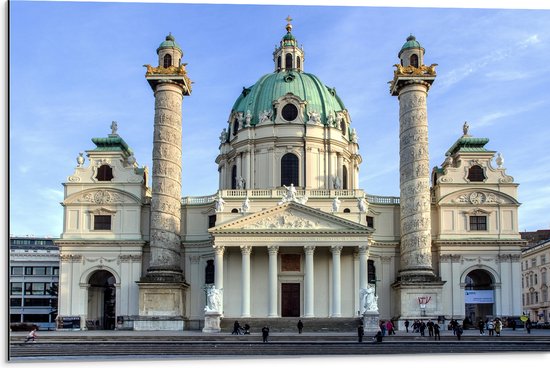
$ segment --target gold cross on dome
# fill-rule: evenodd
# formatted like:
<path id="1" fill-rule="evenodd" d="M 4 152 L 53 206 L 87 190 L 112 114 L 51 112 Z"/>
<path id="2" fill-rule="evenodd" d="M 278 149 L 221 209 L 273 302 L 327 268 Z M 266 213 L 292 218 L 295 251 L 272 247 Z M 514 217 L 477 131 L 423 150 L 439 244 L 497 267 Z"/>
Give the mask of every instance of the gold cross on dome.
<path id="1" fill-rule="evenodd" d="M 293 20 L 290 16 L 287 16 L 286 21 L 289 23 Z"/>

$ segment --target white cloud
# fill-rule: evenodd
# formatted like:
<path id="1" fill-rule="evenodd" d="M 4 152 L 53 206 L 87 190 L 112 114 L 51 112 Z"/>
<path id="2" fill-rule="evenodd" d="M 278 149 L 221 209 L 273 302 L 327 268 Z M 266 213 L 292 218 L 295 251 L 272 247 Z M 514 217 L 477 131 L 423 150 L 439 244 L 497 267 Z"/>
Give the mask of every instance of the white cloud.
<path id="1" fill-rule="evenodd" d="M 532 103 L 524 105 L 519 105 L 516 107 L 508 109 L 498 111 L 490 112 L 482 116 L 475 119 L 476 123 L 476 127 L 484 127 L 492 125 L 500 119 L 511 116 L 520 114 L 534 109 L 540 106 L 549 103 L 546 101 L 537 101 Z"/>

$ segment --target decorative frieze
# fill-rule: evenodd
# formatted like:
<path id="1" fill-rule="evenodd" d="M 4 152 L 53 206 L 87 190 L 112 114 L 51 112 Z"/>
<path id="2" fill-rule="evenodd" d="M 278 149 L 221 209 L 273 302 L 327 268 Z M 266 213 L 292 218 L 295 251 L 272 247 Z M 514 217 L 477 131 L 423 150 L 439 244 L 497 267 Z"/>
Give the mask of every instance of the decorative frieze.
<path id="1" fill-rule="evenodd" d="M 60 257 L 61 262 L 64 263 L 80 263 L 83 261 L 83 257 L 82 255 L 68 254 L 61 254 Z"/>
<path id="2" fill-rule="evenodd" d="M 108 190 L 99 190 L 99 191 L 84 193 L 86 194 L 81 195 L 77 201 L 83 203 L 88 203 L 101 205 L 103 204 L 107 204 L 124 203 L 123 196 L 118 193 Z"/>

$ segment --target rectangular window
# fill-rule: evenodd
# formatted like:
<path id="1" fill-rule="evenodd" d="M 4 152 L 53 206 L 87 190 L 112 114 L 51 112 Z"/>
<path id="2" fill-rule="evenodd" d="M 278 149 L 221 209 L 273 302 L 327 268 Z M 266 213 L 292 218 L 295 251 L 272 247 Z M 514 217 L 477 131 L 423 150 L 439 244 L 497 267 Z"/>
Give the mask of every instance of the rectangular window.
<path id="1" fill-rule="evenodd" d="M 111 230 L 111 216 L 109 215 L 94 215 L 94 230 Z"/>
<path id="2" fill-rule="evenodd" d="M 25 283 L 25 295 L 45 295 L 47 290 L 49 286 L 47 283 Z"/>
<path id="3" fill-rule="evenodd" d="M 208 218 L 208 228 L 211 228 L 215 226 L 216 220 L 216 215 L 210 215 Z"/>
<path id="4" fill-rule="evenodd" d="M 543 255 L 541 255 L 541 265 L 544 265 L 546 262 L 546 257 L 543 253 Z"/>
<path id="5" fill-rule="evenodd" d="M 49 314 L 26 314 L 24 315 L 23 316 L 23 322 L 33 323 L 42 322 L 49 322 Z"/>
<path id="6" fill-rule="evenodd" d="M 19 314 L 10 314 L 10 322 L 13 323 L 20 323 L 21 321 L 21 315 Z"/>
<path id="7" fill-rule="evenodd" d="M 25 275 L 32 275 L 33 269 L 33 267 L 25 267 Z"/>
<path id="8" fill-rule="evenodd" d="M 487 216 L 470 216 L 470 231 L 480 231 L 487 230 Z"/>
<path id="9" fill-rule="evenodd" d="M 21 282 L 14 282 L 10 283 L 10 295 L 21 295 L 22 293 L 22 288 L 23 286 Z"/>
<path id="10" fill-rule="evenodd" d="M 11 267 L 11 275 L 23 275 L 23 267 Z"/>
<path id="11" fill-rule="evenodd" d="M 55 276 L 59 275 L 59 267 L 53 267 L 53 275 L 57 275 Z"/>
<path id="12" fill-rule="evenodd" d="M 22 306 L 22 299 L 18 298 L 11 298 L 10 301 L 10 305 L 11 307 L 15 307 Z"/>
<path id="13" fill-rule="evenodd" d="M 25 298 L 24 301 L 24 306 L 27 307 L 39 307 L 50 306 L 50 299 L 48 298 Z"/>
<path id="14" fill-rule="evenodd" d="M 47 267 L 33 267 L 33 275 L 39 276 L 43 276 L 47 274 L 46 273 Z"/>
<path id="15" fill-rule="evenodd" d="M 531 267 L 535 267 L 537 264 L 537 262 L 536 258 L 537 257 L 531 259 Z"/>
<path id="16" fill-rule="evenodd" d="M 373 228 L 374 228 L 374 218 L 371 216 L 366 216 L 367 226 Z"/>

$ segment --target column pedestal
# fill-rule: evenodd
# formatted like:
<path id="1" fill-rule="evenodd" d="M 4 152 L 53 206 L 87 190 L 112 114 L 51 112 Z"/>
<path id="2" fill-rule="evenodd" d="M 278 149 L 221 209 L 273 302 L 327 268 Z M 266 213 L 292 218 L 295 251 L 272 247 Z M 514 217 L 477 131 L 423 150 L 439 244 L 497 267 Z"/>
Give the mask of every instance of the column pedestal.
<path id="1" fill-rule="evenodd" d="M 220 321 L 221 313 L 219 312 L 205 312 L 205 324 L 203 330 L 202 328 L 202 332 L 207 333 L 217 333 L 221 332 Z"/>
<path id="2" fill-rule="evenodd" d="M 379 312 L 371 311 L 367 311 L 363 313 L 363 321 L 364 333 L 369 335 L 374 336 L 379 329 Z"/>
<path id="3" fill-rule="evenodd" d="M 188 287 L 187 283 L 158 283 L 154 282 L 150 283 L 142 282 L 138 282 L 139 288 L 139 316 L 134 322 L 134 330 L 184 330 L 185 326 L 185 294 Z"/>

